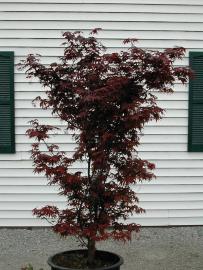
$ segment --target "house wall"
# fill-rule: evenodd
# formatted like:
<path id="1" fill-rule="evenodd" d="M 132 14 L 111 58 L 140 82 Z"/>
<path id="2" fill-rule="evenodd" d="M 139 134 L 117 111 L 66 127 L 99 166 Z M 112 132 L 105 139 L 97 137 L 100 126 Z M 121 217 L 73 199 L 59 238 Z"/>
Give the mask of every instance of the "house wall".
<path id="1" fill-rule="evenodd" d="M 187 48 L 186 56 L 182 61 L 178 61 L 176 65 L 188 65 L 188 51 L 203 51 L 203 2 L 199 0 L 98 0 L 30 0 L 26 1 L 14 0 L 0 1 L 0 51 L 11 50 L 15 52 L 15 65 L 29 53 L 38 53 L 43 55 L 42 62 L 46 64 L 55 61 L 57 56 L 61 55 L 64 49 L 60 46 L 62 42 L 61 33 L 67 30 L 84 30 L 84 34 L 96 27 L 100 27 L 104 29 L 98 36 L 104 44 L 111 50 L 122 50 L 122 39 L 129 37 L 137 37 L 139 41 L 138 46 L 143 48 L 160 49 L 178 45 Z M 136 216 L 131 219 L 146 226 L 177 225 L 203 225 L 203 153 L 187 153 L 188 98 L 188 85 L 175 84 L 175 93 L 170 95 L 159 94 L 159 104 L 166 109 L 165 117 L 159 122 L 150 122 L 145 129 L 145 135 L 139 148 L 141 157 L 148 159 L 156 164 L 156 180 L 136 186 L 135 189 L 139 192 L 140 203 L 148 212 L 144 215 Z M 31 142 L 25 135 L 25 131 L 29 126 L 28 121 L 34 118 L 38 118 L 45 123 L 58 123 L 57 119 L 50 118 L 50 112 L 32 107 L 31 100 L 41 93 L 42 89 L 36 80 L 28 80 L 23 73 L 15 69 L 16 154 L 0 154 L 0 226 L 42 226 L 47 224 L 33 217 L 31 211 L 35 207 L 55 201 L 61 208 L 64 204 L 63 198 L 56 195 L 56 188 L 47 186 L 44 178 L 38 175 L 34 175 L 29 151 Z M 72 151 L 75 146 L 70 136 L 62 134 L 55 137 L 55 142 L 60 143 L 63 150 Z"/>

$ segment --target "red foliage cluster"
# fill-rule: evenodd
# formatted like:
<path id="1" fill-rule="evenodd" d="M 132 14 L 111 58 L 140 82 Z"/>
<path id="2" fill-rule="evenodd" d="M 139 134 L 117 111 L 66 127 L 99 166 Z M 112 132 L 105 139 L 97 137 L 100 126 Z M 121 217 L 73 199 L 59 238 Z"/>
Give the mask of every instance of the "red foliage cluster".
<path id="1" fill-rule="evenodd" d="M 32 155 L 36 173 L 44 173 L 48 179 L 50 184 L 57 184 L 60 188 L 60 194 L 65 195 L 67 199 L 67 206 L 66 210 L 60 210 L 54 206 L 46 206 L 40 209 L 35 209 L 33 213 L 39 217 L 53 218 L 57 221 L 52 229 L 64 236 L 75 235 L 81 239 L 95 241 L 104 240 L 110 237 L 119 240 L 130 240 L 131 232 L 140 230 L 138 224 L 125 224 L 124 220 L 134 213 L 138 214 L 145 211 L 138 206 L 138 197 L 131 186 L 144 180 L 150 180 L 154 177 L 153 170 L 155 166 L 146 160 L 140 159 L 136 150 L 140 143 L 140 133 L 147 122 L 161 119 L 164 110 L 157 105 L 156 92 L 171 93 L 175 81 L 186 82 L 191 73 L 190 69 L 174 67 L 174 61 L 178 58 L 182 59 L 185 49 L 180 47 L 159 51 L 145 50 L 135 46 L 135 39 L 128 39 L 123 42 L 130 45 L 126 51 L 107 53 L 105 48 L 94 36 L 98 29 L 92 31 L 90 37 L 84 37 L 81 32 L 64 32 L 64 55 L 60 58 L 59 63 L 52 63 L 47 67 L 40 62 L 39 56 L 29 55 L 26 60 L 21 63 L 21 68 L 26 69 L 27 77 L 37 77 L 42 85 L 49 88 L 46 92 L 46 98 L 38 97 L 36 99 L 42 109 L 52 108 L 52 114 L 67 122 L 67 129 L 71 131 L 78 146 L 70 159 L 65 152 L 59 151 L 58 146 L 47 143 L 48 133 L 55 128 L 48 125 L 40 125 L 37 120 L 32 121 L 32 128 L 27 131 L 28 136 L 37 138 L 37 143 L 33 144 Z M 77 161 L 87 161 L 87 173 L 85 174 L 79 171 L 72 173 L 70 167 Z M 47 146 L 47 151 L 41 151 L 39 145 L 43 142 Z"/>

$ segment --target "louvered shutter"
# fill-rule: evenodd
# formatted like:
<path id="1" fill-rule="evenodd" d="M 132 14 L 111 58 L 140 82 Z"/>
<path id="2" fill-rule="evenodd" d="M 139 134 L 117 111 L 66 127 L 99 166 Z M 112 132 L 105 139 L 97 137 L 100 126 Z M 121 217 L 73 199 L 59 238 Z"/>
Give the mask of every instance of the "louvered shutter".
<path id="1" fill-rule="evenodd" d="M 198 152 L 203 151 L 203 52 L 190 52 L 189 56 L 190 58 L 190 65 L 191 69 L 195 72 L 194 78 L 190 79 L 189 86 L 189 114 L 188 137 L 188 151 L 194 152 Z"/>
<path id="2" fill-rule="evenodd" d="M 0 153 L 14 153 L 15 151 L 15 146 L 14 125 L 14 53 L 12 52 L 0 52 Z"/>

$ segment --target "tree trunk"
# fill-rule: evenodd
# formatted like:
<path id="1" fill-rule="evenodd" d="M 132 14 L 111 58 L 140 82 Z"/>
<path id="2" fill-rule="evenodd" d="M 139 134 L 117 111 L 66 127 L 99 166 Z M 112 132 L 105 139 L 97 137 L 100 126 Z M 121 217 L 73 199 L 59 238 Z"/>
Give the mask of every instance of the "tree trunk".
<path id="1" fill-rule="evenodd" d="M 95 244 L 95 240 L 89 239 L 88 240 L 88 266 L 91 266 L 89 267 L 93 266 L 94 262 L 96 249 Z"/>

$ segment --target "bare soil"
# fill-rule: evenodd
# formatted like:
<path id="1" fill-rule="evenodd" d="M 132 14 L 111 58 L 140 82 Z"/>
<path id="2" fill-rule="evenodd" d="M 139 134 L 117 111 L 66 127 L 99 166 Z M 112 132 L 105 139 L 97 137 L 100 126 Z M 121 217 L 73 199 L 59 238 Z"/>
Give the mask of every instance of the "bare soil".
<path id="1" fill-rule="evenodd" d="M 94 265 L 90 266 L 88 266 L 87 257 L 87 251 L 85 250 L 75 250 L 77 251 L 72 251 L 64 252 L 60 254 L 55 255 L 52 260 L 54 264 L 58 266 L 71 268 L 74 269 L 97 269 L 97 268 L 110 266 L 117 262 L 115 258 L 115 257 L 106 256 L 102 255 L 104 254 L 96 253 L 96 257 L 94 261 Z"/>

